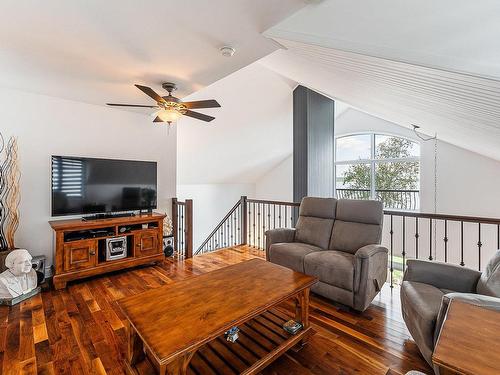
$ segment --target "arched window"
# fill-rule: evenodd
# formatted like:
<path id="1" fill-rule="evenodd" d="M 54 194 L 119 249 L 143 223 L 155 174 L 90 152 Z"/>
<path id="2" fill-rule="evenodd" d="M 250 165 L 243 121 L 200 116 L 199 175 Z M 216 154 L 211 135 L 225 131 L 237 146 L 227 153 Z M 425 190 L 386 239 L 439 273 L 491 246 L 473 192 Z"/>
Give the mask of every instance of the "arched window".
<path id="1" fill-rule="evenodd" d="M 370 133 L 372 134 L 359 134 L 337 137 L 336 142 L 335 177 L 336 196 L 340 198 L 355 199 L 374 199 L 383 201 L 385 208 L 409 210 L 418 210 L 420 203 L 419 195 L 420 179 L 420 144 L 405 138 L 389 135 Z"/>

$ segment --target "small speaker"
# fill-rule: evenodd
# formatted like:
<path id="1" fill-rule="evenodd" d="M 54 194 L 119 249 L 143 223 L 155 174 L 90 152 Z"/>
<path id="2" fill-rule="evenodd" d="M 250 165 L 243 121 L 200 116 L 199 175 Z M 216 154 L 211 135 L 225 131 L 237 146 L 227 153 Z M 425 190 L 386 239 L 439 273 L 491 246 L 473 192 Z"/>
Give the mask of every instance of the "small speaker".
<path id="1" fill-rule="evenodd" d="M 165 257 L 171 257 L 174 253 L 175 249 L 174 244 L 174 237 L 172 236 L 164 236 L 163 239 L 163 246 Z"/>
<path id="2" fill-rule="evenodd" d="M 38 285 L 42 284 L 45 280 L 46 276 L 45 272 L 46 258 L 45 256 L 41 255 L 39 256 L 33 256 L 31 261 L 33 269 L 36 271 L 38 280 Z"/>

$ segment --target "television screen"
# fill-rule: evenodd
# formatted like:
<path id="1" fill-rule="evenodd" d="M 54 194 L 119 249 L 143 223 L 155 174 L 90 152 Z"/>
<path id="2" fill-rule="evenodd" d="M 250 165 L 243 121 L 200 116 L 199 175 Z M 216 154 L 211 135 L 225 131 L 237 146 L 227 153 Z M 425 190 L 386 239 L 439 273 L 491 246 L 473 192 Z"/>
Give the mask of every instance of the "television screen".
<path id="1" fill-rule="evenodd" d="M 52 156 L 52 216 L 106 213 L 127 211 L 155 209 L 157 204 L 157 162 L 102 159 L 59 156 Z"/>

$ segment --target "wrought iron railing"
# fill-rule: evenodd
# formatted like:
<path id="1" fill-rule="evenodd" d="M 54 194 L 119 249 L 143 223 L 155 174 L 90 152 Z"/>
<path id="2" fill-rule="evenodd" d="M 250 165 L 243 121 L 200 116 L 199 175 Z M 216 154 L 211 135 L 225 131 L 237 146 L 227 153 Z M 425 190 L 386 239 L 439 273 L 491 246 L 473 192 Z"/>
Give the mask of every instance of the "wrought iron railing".
<path id="1" fill-rule="evenodd" d="M 209 235 L 203 243 L 199 246 L 194 255 L 197 255 L 214 251 L 218 249 L 245 243 L 247 225 L 246 220 L 246 215 L 244 215 L 247 199 L 246 197 L 242 197 L 230 210 Z"/>
<path id="2" fill-rule="evenodd" d="M 393 210 L 385 210 L 382 244 L 389 249 L 389 281 L 391 286 L 400 282 L 405 268 L 406 259 L 421 259 L 446 262 L 481 270 L 487 261 L 500 246 L 500 219 L 492 218 L 438 214 Z M 198 250 L 196 254 L 206 253 L 225 247 L 244 244 L 263 250 L 265 246 L 265 232 L 270 229 L 287 227 L 294 228 L 300 203 L 251 199 L 243 197 L 235 205 Z"/>
<path id="3" fill-rule="evenodd" d="M 375 190 L 375 199 L 383 202 L 385 207 L 389 209 L 412 210 L 410 211 L 418 210 L 420 205 L 420 194 L 419 190 L 406 190 L 384 189 Z M 344 199 L 371 199 L 371 189 L 362 189 L 342 188 L 340 189 L 336 189 L 337 197 Z"/>
<path id="4" fill-rule="evenodd" d="M 189 258 L 193 256 L 193 201 L 187 198 L 184 203 L 176 198 L 172 198 L 172 219 L 175 253 L 178 256 L 184 258 Z"/>

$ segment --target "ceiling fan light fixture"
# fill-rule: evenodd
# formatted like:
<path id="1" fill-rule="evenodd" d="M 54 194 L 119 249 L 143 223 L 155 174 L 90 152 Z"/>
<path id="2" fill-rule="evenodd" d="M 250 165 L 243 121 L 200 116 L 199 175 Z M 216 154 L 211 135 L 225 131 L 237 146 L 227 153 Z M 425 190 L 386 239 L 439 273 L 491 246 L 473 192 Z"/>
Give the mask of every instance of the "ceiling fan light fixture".
<path id="1" fill-rule="evenodd" d="M 167 108 L 169 109 L 163 109 L 159 111 L 158 110 L 157 116 L 164 122 L 171 123 L 177 121 L 182 115 L 178 110 L 171 108 Z"/>

